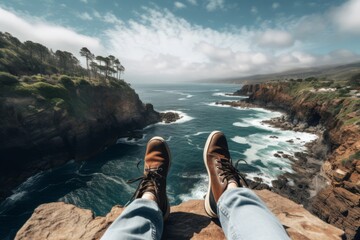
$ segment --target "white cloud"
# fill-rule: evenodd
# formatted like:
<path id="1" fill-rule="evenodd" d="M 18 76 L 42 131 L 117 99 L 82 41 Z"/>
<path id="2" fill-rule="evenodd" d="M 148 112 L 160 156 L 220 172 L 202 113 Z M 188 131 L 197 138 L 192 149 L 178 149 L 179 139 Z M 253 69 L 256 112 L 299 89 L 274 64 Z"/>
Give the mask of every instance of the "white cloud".
<path id="1" fill-rule="evenodd" d="M 281 5 L 277 2 L 275 2 L 272 4 L 272 8 L 275 9 L 279 8 L 280 6 Z"/>
<path id="2" fill-rule="evenodd" d="M 53 25 L 39 19 L 30 17 L 24 18 L 24 14 L 18 14 L 4 9 L 0 7 L 0 27 L 1 31 L 8 32 L 23 41 L 28 40 L 40 43 L 54 50 L 65 50 L 71 52 L 76 56 L 79 56 L 78 51 L 85 46 L 94 51 L 101 51 L 102 47 L 101 47 L 99 39 L 80 34 L 73 30 L 65 27 Z"/>
<path id="3" fill-rule="evenodd" d="M 267 30 L 261 33 L 257 36 L 256 37 L 258 45 L 264 47 L 288 47 L 294 44 L 294 40 L 291 34 L 285 31 L 273 29 L 267 29 Z"/>
<path id="4" fill-rule="evenodd" d="M 111 54 L 119 58 L 122 63 L 126 68 L 127 81 L 149 80 L 164 81 L 191 80 L 206 78 L 222 78 L 283 71 L 289 69 L 328 64 L 353 62 L 360 59 L 358 53 L 343 49 L 338 49 L 334 47 L 332 52 L 321 54 L 314 54 L 306 49 L 308 42 L 317 48 L 324 43 L 324 38 L 320 38 L 318 42 L 313 42 L 313 36 L 323 36 L 317 32 L 327 32 L 330 20 L 323 15 L 315 15 L 302 17 L 297 19 L 276 21 L 274 25 L 264 24 L 256 28 L 238 27 L 217 30 L 194 24 L 173 14 L 169 10 L 145 8 L 130 20 L 123 22 L 110 12 L 105 14 L 94 11 L 90 16 L 102 21 L 112 23 L 102 32 L 105 48 L 101 46 L 99 39 L 80 34 L 71 29 L 61 26 L 56 26 L 38 18 L 31 17 L 19 12 L 5 10 L 0 7 L 0 31 L 7 31 L 22 40 L 30 40 L 41 43 L 55 50 L 59 49 L 69 51 L 78 56 L 79 49 L 85 46 L 98 55 L 107 55 Z M 307 35 L 309 39 L 300 36 Z M 320 51 L 325 52 L 323 47 Z"/>
<path id="5" fill-rule="evenodd" d="M 253 14 L 257 14 L 258 13 L 258 9 L 254 6 L 252 6 L 251 11 Z"/>
<path id="6" fill-rule="evenodd" d="M 192 24 L 184 19 L 178 17 L 166 10 L 152 9 L 147 8 L 143 14 L 136 20 L 132 20 L 116 27 L 106 31 L 106 37 L 110 41 L 108 45 L 115 56 L 119 56 L 122 62 L 126 66 L 128 79 L 139 80 L 154 79 L 161 81 L 191 80 L 205 78 L 221 78 L 282 71 L 294 68 L 313 66 L 321 64 L 328 64 L 338 61 L 348 62 L 359 58 L 359 55 L 352 53 L 351 58 L 345 56 L 351 52 L 342 51 L 342 57 L 338 52 L 334 60 L 334 54 L 315 55 L 299 49 L 294 44 L 294 38 L 286 30 L 272 29 L 257 30 L 244 28 L 220 31 Z M 254 39 L 259 39 L 258 45 L 254 45 Z"/>
<path id="7" fill-rule="evenodd" d="M 88 0 L 79 0 L 82 2 L 86 4 L 88 3 Z"/>
<path id="8" fill-rule="evenodd" d="M 224 9 L 224 7 L 225 1 L 223 0 L 208 0 L 208 3 L 206 5 L 206 9 L 209 11 L 214 11 L 218 9 Z"/>
<path id="9" fill-rule="evenodd" d="M 100 16 L 101 20 L 108 23 L 116 24 L 120 24 L 124 23 L 113 14 L 109 12 L 107 13 L 103 16 Z"/>
<path id="10" fill-rule="evenodd" d="M 102 16 L 98 11 L 94 10 L 93 13 L 94 16 L 99 19 L 102 19 Z"/>
<path id="11" fill-rule="evenodd" d="M 93 16 L 99 20 L 103 22 L 114 24 L 123 24 L 123 21 L 116 17 L 113 13 L 109 12 L 108 12 L 104 14 L 100 14 L 98 11 L 94 10 L 93 12 Z"/>
<path id="12" fill-rule="evenodd" d="M 174 1 L 174 6 L 179 9 L 187 8 L 186 7 L 186 5 L 180 2 L 176 1 L 175 3 Z"/>
<path id="13" fill-rule="evenodd" d="M 187 0 L 190 4 L 195 5 L 197 5 L 197 0 Z"/>
<path id="14" fill-rule="evenodd" d="M 89 13 L 85 12 L 83 13 L 81 13 L 77 16 L 80 18 L 84 20 L 92 20 L 93 19 L 90 15 Z"/>
<path id="15" fill-rule="evenodd" d="M 348 1 L 339 7 L 335 9 L 332 13 L 333 18 L 335 23 L 339 28 L 341 31 L 350 33 L 359 34 L 360 34 L 360 0 L 348 0 Z"/>

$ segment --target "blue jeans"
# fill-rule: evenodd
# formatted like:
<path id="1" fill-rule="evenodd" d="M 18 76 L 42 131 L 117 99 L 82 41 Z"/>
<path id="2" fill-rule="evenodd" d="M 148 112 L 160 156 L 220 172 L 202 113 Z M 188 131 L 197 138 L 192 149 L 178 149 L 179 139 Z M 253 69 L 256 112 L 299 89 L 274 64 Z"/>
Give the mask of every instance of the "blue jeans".
<path id="1" fill-rule="evenodd" d="M 258 240 L 275 239 L 279 240 L 284 239 L 290 239 L 287 234 L 282 225 L 279 221 L 252 190 L 245 188 L 235 188 L 224 191 L 218 202 L 218 216 L 225 235 L 227 239 L 237 239 L 246 240 L 251 239 Z M 163 223 L 162 212 L 154 201 L 142 199 L 135 199 L 111 225 L 107 230 L 101 239 L 106 240 L 133 239 L 161 239 L 163 228 Z"/>

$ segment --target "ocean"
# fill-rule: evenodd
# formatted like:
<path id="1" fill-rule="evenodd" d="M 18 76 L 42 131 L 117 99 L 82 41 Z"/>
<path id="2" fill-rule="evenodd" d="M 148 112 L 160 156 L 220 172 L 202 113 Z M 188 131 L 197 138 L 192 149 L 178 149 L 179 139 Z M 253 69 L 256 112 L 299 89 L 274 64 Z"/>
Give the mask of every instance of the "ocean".
<path id="1" fill-rule="evenodd" d="M 143 138 L 136 140 L 119 139 L 118 143 L 86 162 L 78 162 L 72 161 L 61 167 L 43 172 L 31 177 L 17 188 L 12 195 L 0 204 L 0 239 L 13 239 L 17 231 L 30 216 L 35 208 L 40 204 L 57 201 L 63 201 L 84 208 L 93 210 L 96 215 L 104 215 L 109 212 L 113 205 L 119 204 L 124 206 L 137 188 L 137 183 L 127 185 L 126 180 L 142 176 L 142 163 L 137 167 L 137 163 L 143 159 L 147 141 L 154 136 L 161 136 L 168 142 L 172 157 L 172 164 L 168 179 L 167 192 L 172 205 L 191 199 L 201 199 L 205 195 L 207 186 L 207 176 L 202 157 L 203 147 L 209 133 L 215 130 L 223 131 L 228 139 L 231 156 L 233 160 L 244 159 L 247 163 L 238 164 L 240 171 L 247 174 L 248 178 L 259 177 L 268 184 L 279 175 L 285 172 L 292 172 L 290 160 L 273 156 L 278 150 L 290 155 L 298 151 L 305 151 L 304 143 L 317 139 L 315 135 L 311 134 L 277 129 L 261 122 L 264 120 L 281 116 L 283 113 L 266 110 L 261 108 L 236 108 L 215 104 L 219 101 L 234 101 L 242 97 L 225 95 L 239 89 L 241 85 L 223 84 L 136 84 L 132 85 L 144 103 L 152 103 L 157 111 L 172 111 L 177 112 L 183 117 L 176 122 L 168 124 L 160 123 L 146 127 L 143 131 Z"/>

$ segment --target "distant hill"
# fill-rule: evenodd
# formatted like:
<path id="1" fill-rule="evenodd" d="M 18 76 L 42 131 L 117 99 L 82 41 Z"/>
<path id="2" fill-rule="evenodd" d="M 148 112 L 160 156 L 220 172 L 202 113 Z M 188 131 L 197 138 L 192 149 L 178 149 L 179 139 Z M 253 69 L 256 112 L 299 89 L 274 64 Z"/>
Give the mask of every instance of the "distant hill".
<path id="1" fill-rule="evenodd" d="M 355 75 L 360 74 L 360 62 L 356 62 L 348 64 L 340 65 L 334 65 L 318 67 L 308 68 L 304 68 L 296 69 L 278 73 L 254 75 L 243 77 L 238 77 L 223 79 L 219 79 L 209 80 L 212 82 L 240 83 L 244 84 L 249 83 L 262 82 L 272 80 L 300 79 L 299 78 L 303 79 L 311 77 L 314 77 L 325 80 L 349 80 Z"/>

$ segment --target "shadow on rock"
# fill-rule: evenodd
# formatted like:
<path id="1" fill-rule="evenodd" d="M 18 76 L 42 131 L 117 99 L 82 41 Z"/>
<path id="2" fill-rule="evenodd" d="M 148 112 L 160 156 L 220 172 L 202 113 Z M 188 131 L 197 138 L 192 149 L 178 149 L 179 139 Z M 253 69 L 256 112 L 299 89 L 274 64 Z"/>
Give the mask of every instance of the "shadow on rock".
<path id="1" fill-rule="evenodd" d="M 164 230 L 163 239 L 190 239 L 196 234 L 200 233 L 200 231 L 208 226 L 211 222 L 211 218 L 198 214 L 191 213 L 187 212 L 174 212 L 176 213 L 171 213 L 168 220 L 165 224 Z"/>

